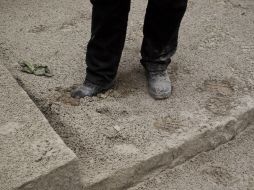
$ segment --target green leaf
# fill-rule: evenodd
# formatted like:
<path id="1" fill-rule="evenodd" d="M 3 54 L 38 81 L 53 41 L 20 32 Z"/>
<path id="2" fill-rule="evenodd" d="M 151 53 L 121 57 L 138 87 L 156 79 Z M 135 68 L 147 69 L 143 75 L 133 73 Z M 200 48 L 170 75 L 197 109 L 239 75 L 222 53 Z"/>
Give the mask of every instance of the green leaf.
<path id="1" fill-rule="evenodd" d="M 41 76 L 52 77 L 53 75 L 48 67 L 49 66 L 42 65 L 32 64 L 26 61 L 20 61 L 19 63 L 22 68 L 21 71 L 24 72 L 31 74 L 33 74 L 37 76 Z"/>
<path id="2" fill-rule="evenodd" d="M 23 61 L 19 62 L 19 63 L 22 68 L 22 71 L 25 72 L 32 74 L 33 73 L 35 69 L 34 65 L 26 61 Z"/>

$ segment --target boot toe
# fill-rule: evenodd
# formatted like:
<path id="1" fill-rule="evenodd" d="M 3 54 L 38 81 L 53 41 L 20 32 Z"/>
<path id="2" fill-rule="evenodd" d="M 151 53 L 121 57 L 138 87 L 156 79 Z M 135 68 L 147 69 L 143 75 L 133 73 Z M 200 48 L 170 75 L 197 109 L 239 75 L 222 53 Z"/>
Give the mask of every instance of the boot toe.
<path id="1" fill-rule="evenodd" d="M 168 83 L 164 82 L 166 83 L 161 83 L 157 84 L 155 83 L 149 88 L 149 92 L 152 97 L 156 99 L 164 99 L 168 98 L 171 94 L 172 88 L 169 82 Z"/>
<path id="2" fill-rule="evenodd" d="M 83 86 L 80 86 L 82 87 L 79 87 L 71 92 L 71 96 L 74 98 L 83 98 L 87 96 L 93 96 L 92 90 L 90 88 L 90 91 L 87 87 Z"/>

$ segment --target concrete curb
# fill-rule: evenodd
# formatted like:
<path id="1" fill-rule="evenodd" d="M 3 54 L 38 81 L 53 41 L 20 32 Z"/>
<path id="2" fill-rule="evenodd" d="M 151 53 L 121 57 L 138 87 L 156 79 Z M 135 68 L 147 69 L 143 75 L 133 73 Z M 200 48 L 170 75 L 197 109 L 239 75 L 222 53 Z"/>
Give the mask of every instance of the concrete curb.
<path id="1" fill-rule="evenodd" d="M 5 68 L 1 62 L 0 67 L 0 150 L 1 154 L 0 159 L 0 189 L 3 190 L 17 189 L 26 190 L 65 190 L 69 189 L 76 190 L 80 189 L 80 182 L 78 172 L 78 163 L 76 155 L 69 149 L 51 127 L 46 119 L 26 93 L 23 90 L 12 77 L 6 68 Z"/>

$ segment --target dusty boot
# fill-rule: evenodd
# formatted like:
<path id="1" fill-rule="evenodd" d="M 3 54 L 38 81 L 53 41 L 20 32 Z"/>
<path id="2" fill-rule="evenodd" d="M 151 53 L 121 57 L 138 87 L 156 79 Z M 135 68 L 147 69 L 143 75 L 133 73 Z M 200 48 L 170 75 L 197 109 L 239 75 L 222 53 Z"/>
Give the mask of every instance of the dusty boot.
<path id="1" fill-rule="evenodd" d="M 77 88 L 73 91 L 72 90 L 71 96 L 74 98 L 83 98 L 87 96 L 92 97 L 90 96 L 95 96 L 100 93 L 108 90 L 114 86 L 114 81 L 109 84 L 102 86 L 95 84 L 92 83 L 88 81 L 84 81 L 86 82 L 81 86 Z"/>
<path id="2" fill-rule="evenodd" d="M 170 82 L 169 76 L 166 70 L 164 71 L 146 71 L 146 74 L 148 82 L 148 86 L 149 94 L 155 99 L 164 99 L 168 98 L 171 94 L 171 88 L 172 90 L 171 84 L 171 80 Z"/>

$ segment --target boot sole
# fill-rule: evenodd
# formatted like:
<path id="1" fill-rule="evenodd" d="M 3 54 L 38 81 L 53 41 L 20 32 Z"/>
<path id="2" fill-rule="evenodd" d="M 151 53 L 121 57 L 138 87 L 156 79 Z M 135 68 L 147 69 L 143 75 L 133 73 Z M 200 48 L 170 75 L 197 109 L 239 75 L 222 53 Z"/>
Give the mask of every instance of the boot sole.
<path id="1" fill-rule="evenodd" d="M 164 95 L 160 94 L 153 94 L 153 93 L 149 91 L 150 96 L 156 100 L 162 100 L 167 99 L 171 96 L 172 92 L 171 90 L 167 95 L 163 94 Z"/>

